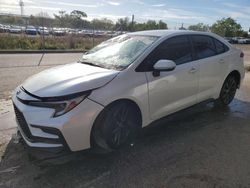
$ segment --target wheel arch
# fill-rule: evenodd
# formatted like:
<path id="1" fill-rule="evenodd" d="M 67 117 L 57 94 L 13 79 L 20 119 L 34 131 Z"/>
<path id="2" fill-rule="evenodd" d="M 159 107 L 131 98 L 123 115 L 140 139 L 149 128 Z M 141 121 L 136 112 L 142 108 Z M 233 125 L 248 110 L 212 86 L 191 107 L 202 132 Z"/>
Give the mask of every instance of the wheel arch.
<path id="1" fill-rule="evenodd" d="M 230 76 L 234 76 L 236 78 L 237 84 L 237 88 L 241 87 L 240 86 L 241 80 L 241 75 L 239 71 L 235 70 L 234 70 L 232 71 L 231 71 L 225 79 L 224 81 L 224 83 L 226 79 Z"/>
<path id="2" fill-rule="evenodd" d="M 121 98 L 111 102 L 103 108 L 101 112 L 100 111 L 96 118 L 92 126 L 90 134 L 90 144 L 92 148 L 94 146 L 93 133 L 98 120 L 99 117 L 100 119 L 100 117 L 104 112 L 104 111 L 113 106 L 123 102 L 128 103 L 132 108 L 138 112 L 139 116 L 140 127 L 142 127 L 142 112 L 138 104 L 134 101 L 130 99 L 125 98 Z"/>

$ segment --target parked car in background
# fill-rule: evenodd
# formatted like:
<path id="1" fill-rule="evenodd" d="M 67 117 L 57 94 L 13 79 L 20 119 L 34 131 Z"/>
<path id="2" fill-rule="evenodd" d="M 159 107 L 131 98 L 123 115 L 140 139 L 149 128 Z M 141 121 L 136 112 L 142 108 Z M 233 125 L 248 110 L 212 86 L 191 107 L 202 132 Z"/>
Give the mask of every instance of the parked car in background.
<path id="1" fill-rule="evenodd" d="M 66 32 L 64 29 L 60 28 L 53 28 L 52 33 L 52 35 L 57 36 L 63 36 L 67 33 Z"/>
<path id="2" fill-rule="evenodd" d="M 27 26 L 25 32 L 26 34 L 31 35 L 37 35 L 37 29 L 33 26 Z"/>
<path id="3" fill-rule="evenodd" d="M 2 25 L 4 26 L 4 30 L 5 32 L 9 32 L 10 29 L 10 25 Z"/>
<path id="4" fill-rule="evenodd" d="M 95 31 L 94 35 L 97 37 L 101 37 L 105 35 L 105 31 Z"/>
<path id="5" fill-rule="evenodd" d="M 226 106 L 231 103 L 244 77 L 243 52 L 231 45 L 222 38 L 212 33 L 184 31 L 155 30 L 130 33 L 113 38 L 98 45 L 83 56 L 80 61 L 46 70 L 28 79 L 13 92 L 12 98 L 19 131 L 26 144 L 31 147 L 36 148 L 48 149 L 57 152 L 64 150 L 77 151 L 95 147 L 110 151 L 115 150 L 131 142 L 142 127 L 148 126 L 151 122 L 201 102 L 214 100 L 219 106 Z"/>
<path id="6" fill-rule="evenodd" d="M 22 32 L 22 28 L 19 26 L 11 26 L 9 29 L 9 33 L 16 34 L 21 34 Z"/>
<path id="7" fill-rule="evenodd" d="M 81 29 L 77 30 L 76 34 L 80 36 L 85 36 L 86 34 L 86 30 L 79 30 Z"/>
<path id="8" fill-rule="evenodd" d="M 24 32 L 25 34 L 26 27 L 24 26 L 19 27 L 21 28 L 23 34 Z"/>
<path id="9" fill-rule="evenodd" d="M 241 37 L 239 38 L 238 39 L 238 44 L 250 44 L 250 39 Z"/>
<path id="10" fill-rule="evenodd" d="M 37 31 L 39 35 L 49 35 L 49 29 L 48 31 L 47 27 L 39 27 Z"/>
<path id="11" fill-rule="evenodd" d="M 6 32 L 5 31 L 4 27 L 1 23 L 0 25 L 0 33 Z"/>
<path id="12" fill-rule="evenodd" d="M 79 30 L 77 29 L 69 29 L 67 33 L 69 34 L 76 35 L 78 34 Z"/>
<path id="13" fill-rule="evenodd" d="M 225 37 L 225 41 L 226 39 L 229 43 L 233 44 L 237 44 L 238 42 L 238 40 L 232 37 Z"/>

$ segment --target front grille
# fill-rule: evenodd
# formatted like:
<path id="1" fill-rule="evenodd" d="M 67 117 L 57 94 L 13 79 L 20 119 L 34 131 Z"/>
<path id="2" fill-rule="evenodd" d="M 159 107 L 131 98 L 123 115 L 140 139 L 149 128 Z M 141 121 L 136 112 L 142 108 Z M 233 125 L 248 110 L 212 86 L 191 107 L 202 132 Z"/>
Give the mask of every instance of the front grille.
<path id="1" fill-rule="evenodd" d="M 16 117 L 17 120 L 20 127 L 25 135 L 28 139 L 31 139 L 32 136 L 27 123 L 21 111 L 14 105 L 14 109 Z"/>

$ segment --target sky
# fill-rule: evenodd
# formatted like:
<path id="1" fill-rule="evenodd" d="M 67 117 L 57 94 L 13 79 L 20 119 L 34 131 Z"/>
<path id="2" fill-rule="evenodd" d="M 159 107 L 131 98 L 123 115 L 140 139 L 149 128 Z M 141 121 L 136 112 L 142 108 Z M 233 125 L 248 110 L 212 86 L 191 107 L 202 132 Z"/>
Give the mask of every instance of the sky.
<path id="1" fill-rule="evenodd" d="M 178 29 L 183 22 L 184 27 L 201 22 L 211 25 L 215 21 L 224 17 L 231 17 L 241 24 L 244 30 L 249 30 L 250 24 L 250 0 L 184 0 L 180 1 L 166 0 L 59 0 L 55 1 L 45 0 L 23 0 L 24 4 L 24 14 L 27 15 L 33 14 L 34 16 L 40 12 L 47 12 L 51 17 L 59 11 L 63 10 L 69 13 L 73 10 L 79 10 L 84 11 L 88 15 L 87 19 L 90 20 L 94 18 L 107 18 L 115 21 L 119 18 L 127 17 L 131 18 L 133 13 L 135 17 L 135 21 L 139 22 L 143 22 L 150 19 L 157 20 L 162 20 L 168 24 L 171 29 Z M 5 13 L 20 14 L 20 7 L 18 6 L 19 0 L 0 0 L 0 13 Z"/>

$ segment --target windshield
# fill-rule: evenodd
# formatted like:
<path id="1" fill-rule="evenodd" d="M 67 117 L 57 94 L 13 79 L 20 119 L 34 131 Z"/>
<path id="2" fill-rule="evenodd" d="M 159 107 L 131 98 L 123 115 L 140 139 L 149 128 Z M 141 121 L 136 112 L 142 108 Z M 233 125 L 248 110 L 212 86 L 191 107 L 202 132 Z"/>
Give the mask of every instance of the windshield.
<path id="1" fill-rule="evenodd" d="M 83 56 L 80 62 L 93 65 L 94 66 L 98 66 L 110 69 L 113 69 L 122 70 L 130 65 L 141 53 L 155 41 L 159 37 L 153 36 L 128 35 L 125 34 L 111 39 L 100 44 L 85 54 Z"/>

